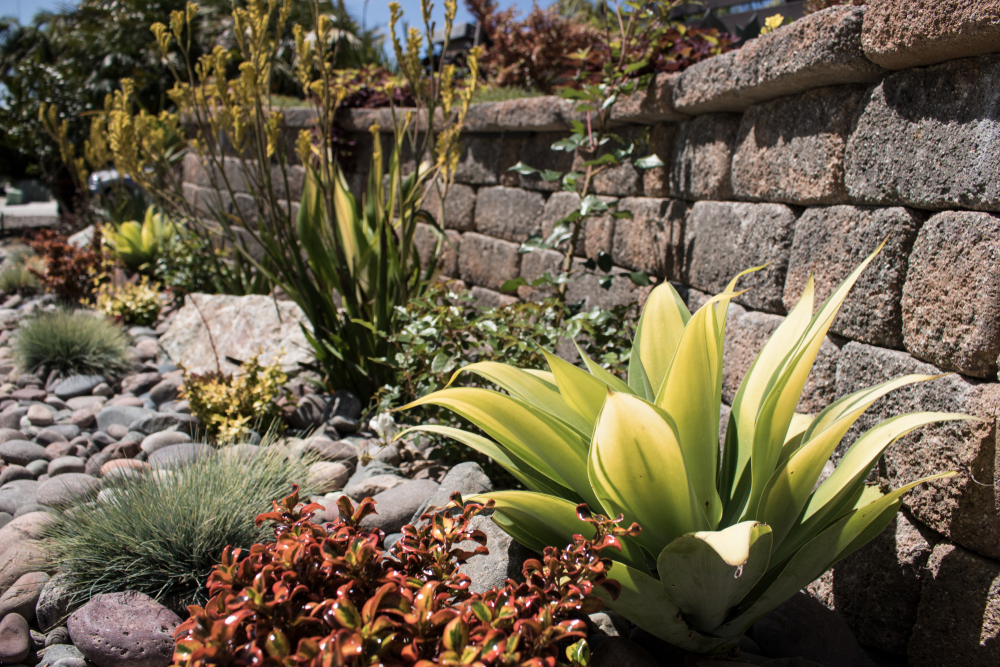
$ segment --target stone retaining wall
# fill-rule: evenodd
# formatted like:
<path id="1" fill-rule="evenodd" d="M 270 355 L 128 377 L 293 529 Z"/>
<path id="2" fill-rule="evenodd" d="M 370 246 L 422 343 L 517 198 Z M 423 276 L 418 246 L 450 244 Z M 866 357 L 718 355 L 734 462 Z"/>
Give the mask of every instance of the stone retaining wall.
<path id="1" fill-rule="evenodd" d="M 693 310 L 743 268 L 771 263 L 741 284 L 752 289 L 736 299 L 730 314 L 722 396 L 729 401 L 755 355 L 797 299 L 809 275 L 815 273 L 820 300 L 883 240 L 888 245 L 855 287 L 824 344 L 799 409 L 815 413 L 840 396 L 906 373 L 956 373 L 894 393 L 876 403 L 845 442 L 882 418 L 914 410 L 959 411 L 983 420 L 925 428 L 892 446 L 878 467 L 879 479 L 892 486 L 947 469 L 960 472 L 952 479 L 920 488 L 909 496 L 904 513 L 883 535 L 812 585 L 812 592 L 843 615 L 866 647 L 890 664 L 989 666 L 1000 664 L 1000 472 L 995 424 L 1000 399 L 1000 53 L 1000 4 L 995 0 L 869 0 L 867 8 L 844 6 L 822 11 L 749 43 L 741 50 L 697 64 L 680 74 L 660 75 L 648 91 L 618 104 L 615 118 L 623 137 L 647 137 L 666 166 L 642 172 L 627 164 L 601 175 L 595 189 L 616 209 L 633 211 L 633 220 L 604 218 L 587 223 L 580 260 L 608 252 L 618 268 L 644 271 L 677 284 Z M 450 248 L 441 261 L 442 273 L 464 280 L 486 305 L 505 303 L 514 298 L 496 291 L 508 279 L 558 270 L 562 256 L 552 251 L 518 254 L 519 243 L 546 230 L 576 205 L 576 197 L 536 178 L 507 171 L 519 160 L 538 168 L 569 170 L 574 156 L 548 150 L 577 115 L 569 103 L 552 97 L 478 105 L 470 111 L 458 181 L 445 203 Z M 570 298 L 601 306 L 643 300 L 649 291 L 618 279 L 607 291 L 585 272 L 572 285 Z M 386 110 L 354 110 L 344 119 L 344 129 L 357 132 L 363 166 L 367 131 L 373 122 L 390 129 Z M 187 168 L 189 197 L 212 196 L 193 162 Z M 428 251 L 434 237 L 424 228 L 419 239 Z M 356 171 L 351 182 L 360 186 L 366 174 Z"/>

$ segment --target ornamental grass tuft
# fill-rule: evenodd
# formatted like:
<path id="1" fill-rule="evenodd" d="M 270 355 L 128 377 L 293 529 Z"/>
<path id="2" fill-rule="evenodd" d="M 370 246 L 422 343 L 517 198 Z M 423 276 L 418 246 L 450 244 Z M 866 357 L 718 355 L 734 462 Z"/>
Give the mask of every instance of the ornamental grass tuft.
<path id="1" fill-rule="evenodd" d="M 179 611 L 187 604 L 202 604 L 208 598 L 204 583 L 226 547 L 247 548 L 271 535 L 273 528 L 255 526 L 254 517 L 270 508 L 272 499 L 288 494 L 296 483 L 303 484 L 311 460 L 307 458 L 289 459 L 285 447 L 272 445 L 253 450 L 223 449 L 179 469 L 105 477 L 102 491 L 96 501 L 59 512 L 46 530 L 49 545 L 46 554 L 52 568 L 66 573 L 74 603 L 83 603 L 97 594 L 130 590 L 139 591 Z"/>
<path id="2" fill-rule="evenodd" d="M 22 322 L 16 336 L 14 346 L 15 356 L 23 369 L 29 372 L 47 375 L 55 370 L 62 376 L 77 374 L 91 374 L 112 377 L 122 374 L 131 367 L 127 357 L 128 337 L 121 327 L 108 319 L 84 311 L 56 310 L 39 314 Z"/>

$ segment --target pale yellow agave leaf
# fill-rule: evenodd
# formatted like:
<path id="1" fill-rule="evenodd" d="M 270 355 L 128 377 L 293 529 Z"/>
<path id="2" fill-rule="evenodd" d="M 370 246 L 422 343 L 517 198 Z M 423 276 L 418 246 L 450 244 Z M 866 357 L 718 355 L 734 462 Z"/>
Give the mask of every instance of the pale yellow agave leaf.
<path id="1" fill-rule="evenodd" d="M 690 482 L 690 475 L 673 421 L 664 411 L 649 403 L 631 395 L 609 392 L 595 429 L 589 457 L 589 477 L 595 493 L 608 516 L 623 514 L 627 522 L 638 522 L 643 529 L 637 540 L 652 554 L 658 554 L 669 542 L 683 534 L 712 528 Z"/>
<path id="2" fill-rule="evenodd" d="M 542 350 L 548 364 L 556 380 L 561 395 L 566 402 L 583 420 L 591 424 L 595 424 L 608 391 L 608 386 L 593 375 L 546 351 Z"/>
<path id="3" fill-rule="evenodd" d="M 664 282 L 652 290 L 644 306 L 634 337 L 632 354 L 640 357 L 651 386 L 655 390 L 660 386 L 666 374 L 685 327 L 692 316 L 678 293 L 669 282 Z"/>
<path id="4" fill-rule="evenodd" d="M 702 531 L 683 536 L 668 544 L 661 552 L 657 561 L 657 573 L 667 594 L 682 610 L 689 624 L 696 630 L 710 633 L 724 621 L 732 608 L 745 597 L 767 571 L 771 552 L 771 531 L 769 527 L 754 521 L 747 521 L 720 531 Z"/>
<path id="5" fill-rule="evenodd" d="M 574 340 L 578 352 L 585 363 L 589 371 L 597 378 L 603 382 L 610 388 L 615 391 L 631 394 L 635 393 L 627 383 L 605 369 L 586 354 Z"/>

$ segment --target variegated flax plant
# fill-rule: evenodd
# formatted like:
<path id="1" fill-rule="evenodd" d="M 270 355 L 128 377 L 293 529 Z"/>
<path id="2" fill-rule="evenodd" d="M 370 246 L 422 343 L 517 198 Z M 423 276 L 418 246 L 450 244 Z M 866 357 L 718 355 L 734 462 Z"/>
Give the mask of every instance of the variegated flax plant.
<path id="1" fill-rule="evenodd" d="M 832 474 L 818 485 L 823 468 L 854 423 L 879 398 L 900 387 L 935 377 L 911 374 L 840 398 L 814 417 L 794 411 L 823 339 L 848 293 L 875 252 L 842 283 L 814 315 L 815 286 L 811 277 L 801 298 L 758 355 L 735 396 L 720 456 L 719 427 L 726 313 L 739 277 L 692 315 L 669 282 L 655 288 L 648 299 L 634 337 L 627 382 L 581 354 L 589 372 L 549 354 L 549 371 L 522 370 L 498 363 L 476 363 L 458 372 L 476 374 L 504 391 L 454 387 L 435 392 L 410 405 L 431 404 L 450 409 L 479 427 L 486 435 L 432 424 L 413 429 L 446 435 L 494 458 L 529 489 L 483 494 L 496 502 L 495 521 L 516 540 L 533 549 L 566 544 L 578 529 L 576 504 L 641 525 L 638 536 L 622 538 L 623 550 L 614 554 L 610 577 L 621 583 L 622 594 L 607 604 L 647 631 L 690 652 L 726 652 L 752 624 L 836 563 L 875 537 L 893 520 L 905 493 L 918 484 L 953 476 L 949 471 L 911 483 L 884 495 L 865 480 L 887 446 L 914 429 L 941 421 L 973 419 L 967 415 L 923 412 L 890 417 L 861 434 L 845 452 Z"/>
<path id="2" fill-rule="evenodd" d="M 134 108 L 131 81 L 110 99 L 103 119 L 114 164 L 187 218 L 209 225 L 257 274 L 283 290 L 304 311 L 310 325 L 303 328 L 316 356 L 315 368 L 330 389 L 348 388 L 365 400 L 391 379 L 392 368 L 374 360 L 393 357 L 389 335 L 395 331 L 399 308 L 421 293 L 433 276 L 445 239 L 439 220 L 422 208 L 424 196 L 433 182 L 443 203 L 458 163 L 460 130 L 476 85 L 478 51 L 469 55 L 469 72 L 462 79 L 449 64 L 430 70 L 420 64 L 425 40 L 428 56 L 433 57 L 431 3 L 422 0 L 423 32 L 411 27 L 402 45 L 394 29 L 403 12 L 392 3 L 392 41 L 404 77 L 420 107 L 391 111 L 393 133 L 387 156 L 378 124 L 371 126 L 373 157 L 366 190 L 359 203 L 338 164 L 334 117 L 345 98 L 355 91 L 361 73 L 335 69 L 339 38 L 331 20 L 313 0 L 314 29 L 293 25 L 296 77 L 311 104 L 314 124 L 289 137 L 283 111 L 271 107 L 269 94 L 280 42 L 292 0 L 252 0 L 232 11 L 236 52 L 219 48 L 175 71 L 176 83 L 170 94 L 178 109 L 155 117 Z M 188 132 L 185 151 L 200 162 L 215 194 L 185 198 L 178 170 L 170 168 L 168 135 Z M 152 26 L 163 57 L 170 62 L 190 39 L 197 6 L 190 3 L 185 11 L 172 12 L 169 25 Z M 423 266 L 414 241 L 419 222 L 428 224 L 438 238 L 433 254 Z M 295 159 L 306 169 L 300 204 L 292 201 Z M 445 33 L 450 31 L 457 7 L 455 0 L 445 2 Z M 397 78 L 371 85 L 400 86 L 404 80 Z"/>

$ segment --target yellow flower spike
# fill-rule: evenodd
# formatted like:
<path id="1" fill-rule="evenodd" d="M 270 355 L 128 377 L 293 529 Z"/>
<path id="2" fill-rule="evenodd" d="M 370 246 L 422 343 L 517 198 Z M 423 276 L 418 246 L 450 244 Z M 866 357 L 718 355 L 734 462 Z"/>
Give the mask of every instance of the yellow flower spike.
<path id="1" fill-rule="evenodd" d="M 280 128 L 283 122 L 283 114 L 279 112 L 275 112 L 268 117 L 267 124 L 267 142 L 266 153 L 268 158 L 272 157 L 276 150 L 279 139 Z"/>
<path id="2" fill-rule="evenodd" d="M 303 129 L 299 132 L 296 144 L 296 151 L 303 166 L 308 166 L 310 162 L 310 158 L 312 149 L 312 136 L 309 130 Z"/>

